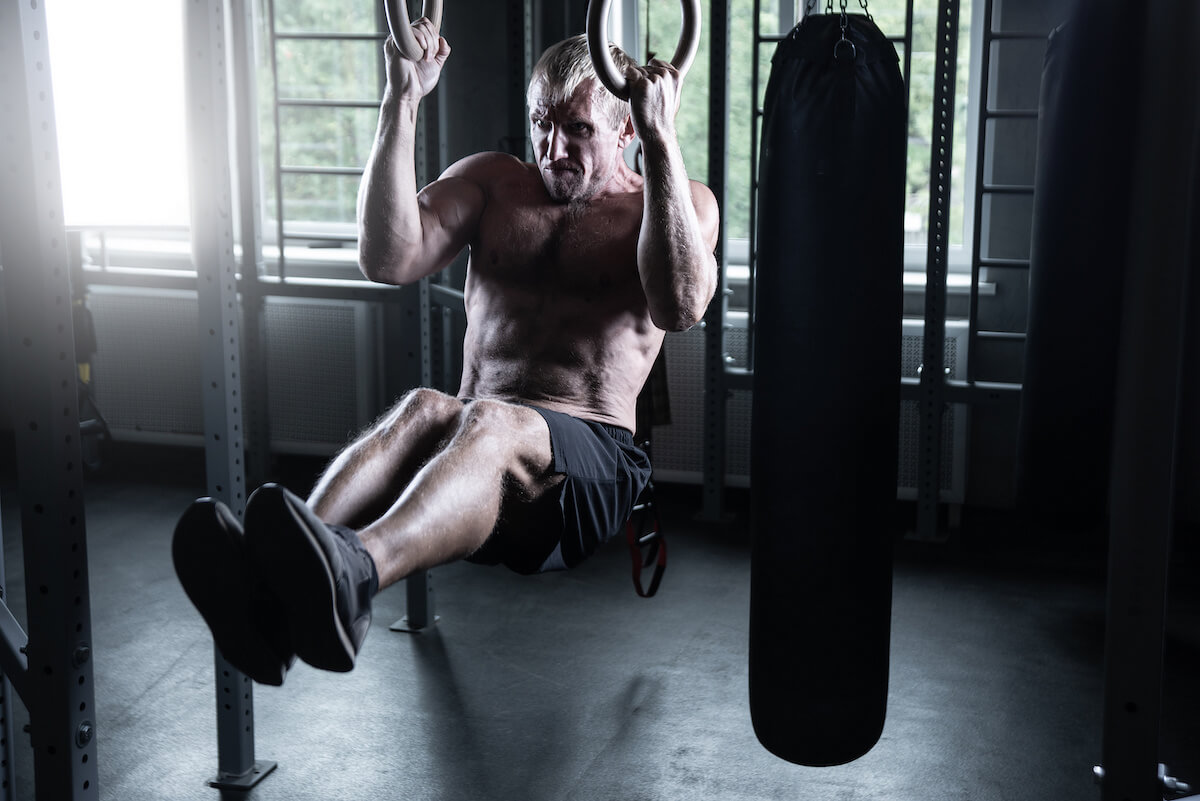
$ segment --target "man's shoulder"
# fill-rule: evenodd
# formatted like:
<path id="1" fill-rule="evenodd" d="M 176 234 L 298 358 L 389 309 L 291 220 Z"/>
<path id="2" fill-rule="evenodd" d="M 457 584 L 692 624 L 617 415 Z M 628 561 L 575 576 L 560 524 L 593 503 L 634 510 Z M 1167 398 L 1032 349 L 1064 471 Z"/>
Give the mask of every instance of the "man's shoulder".
<path id="1" fill-rule="evenodd" d="M 512 155 L 501 152 L 481 152 L 462 158 L 447 168 L 442 177 L 447 178 L 454 177 L 463 178 L 484 185 L 500 181 L 537 179 L 533 165 L 521 161 Z"/>

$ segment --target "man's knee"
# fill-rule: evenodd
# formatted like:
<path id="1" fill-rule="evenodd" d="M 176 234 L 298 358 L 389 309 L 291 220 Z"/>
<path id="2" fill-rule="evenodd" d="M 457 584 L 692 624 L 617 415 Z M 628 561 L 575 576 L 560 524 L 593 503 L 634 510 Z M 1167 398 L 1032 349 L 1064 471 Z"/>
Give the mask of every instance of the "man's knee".
<path id="1" fill-rule="evenodd" d="M 451 396 L 433 389 L 421 387 L 410 391 L 374 424 L 364 439 L 382 443 L 390 442 L 397 437 L 409 438 L 426 431 L 441 437 L 454 425 L 463 410 L 462 402 Z"/>
<path id="2" fill-rule="evenodd" d="M 408 392 L 393 410 L 393 416 L 399 420 L 416 420 L 438 425 L 445 425 L 457 419 L 464 409 L 461 401 L 452 396 L 431 388 L 419 387 Z"/>
<path id="3" fill-rule="evenodd" d="M 463 409 L 463 403 L 455 397 L 434 389 L 426 387 L 419 387 L 407 392 L 395 408 L 399 412 L 410 410 L 440 420 L 456 417 Z"/>

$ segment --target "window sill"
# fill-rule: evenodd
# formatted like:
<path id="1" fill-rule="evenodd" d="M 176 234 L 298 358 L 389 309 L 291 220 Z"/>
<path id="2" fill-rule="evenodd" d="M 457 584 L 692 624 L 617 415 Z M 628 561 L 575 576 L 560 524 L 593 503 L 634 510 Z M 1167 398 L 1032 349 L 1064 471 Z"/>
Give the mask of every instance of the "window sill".
<path id="1" fill-rule="evenodd" d="M 185 233 L 174 239 L 109 236 L 103 244 L 88 246 L 85 266 L 89 273 L 127 277 L 138 273 L 152 278 L 195 274 L 190 242 Z M 364 284 L 371 283 L 359 273 L 356 249 L 295 246 L 287 246 L 284 251 L 288 281 L 295 279 L 319 282 L 326 280 L 346 284 Z M 263 280 L 277 280 L 279 251 L 274 245 L 264 245 L 262 253 L 263 266 L 266 271 Z M 241 245 L 235 245 L 234 258 L 240 267 Z"/>
<path id="2" fill-rule="evenodd" d="M 967 273 L 949 273 L 946 278 L 947 295 L 957 295 L 968 296 L 971 291 L 971 275 Z M 907 271 L 904 274 L 904 290 L 906 294 L 912 294 L 923 295 L 927 281 L 925 272 Z M 994 296 L 996 292 L 996 283 L 980 281 L 977 292 L 981 296 Z"/>

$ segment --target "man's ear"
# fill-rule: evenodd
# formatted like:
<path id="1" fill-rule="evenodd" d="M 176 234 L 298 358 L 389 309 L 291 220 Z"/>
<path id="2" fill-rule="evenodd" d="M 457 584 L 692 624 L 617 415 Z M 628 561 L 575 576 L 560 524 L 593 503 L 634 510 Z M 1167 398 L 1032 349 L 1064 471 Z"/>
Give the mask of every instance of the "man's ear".
<path id="1" fill-rule="evenodd" d="M 619 146 L 621 150 L 628 146 L 635 137 L 636 134 L 634 128 L 631 115 L 627 113 L 620 129 L 619 142 Z"/>

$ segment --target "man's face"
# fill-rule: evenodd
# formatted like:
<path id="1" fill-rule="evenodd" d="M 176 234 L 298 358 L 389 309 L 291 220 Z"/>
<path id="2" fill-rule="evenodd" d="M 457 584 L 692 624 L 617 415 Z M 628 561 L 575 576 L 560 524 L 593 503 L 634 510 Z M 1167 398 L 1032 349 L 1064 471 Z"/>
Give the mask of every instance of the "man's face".
<path id="1" fill-rule="evenodd" d="M 538 86 L 534 87 L 530 94 L 531 135 L 535 159 L 550 197 L 559 202 L 577 202 L 589 199 L 608 183 L 616 172 L 629 138 L 622 129 L 612 127 L 603 113 L 593 104 L 594 80 L 583 82 L 567 100 L 558 104 L 550 104 Z"/>

